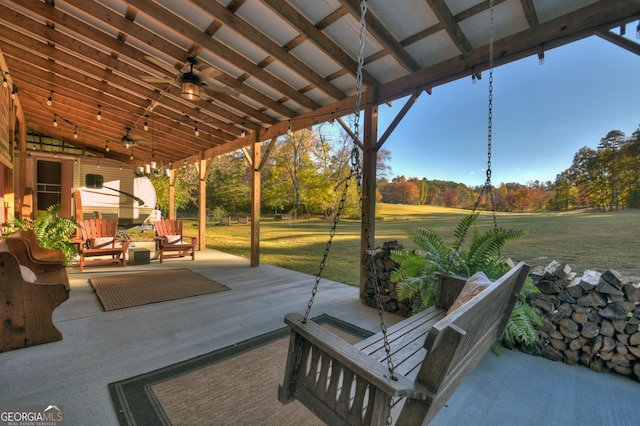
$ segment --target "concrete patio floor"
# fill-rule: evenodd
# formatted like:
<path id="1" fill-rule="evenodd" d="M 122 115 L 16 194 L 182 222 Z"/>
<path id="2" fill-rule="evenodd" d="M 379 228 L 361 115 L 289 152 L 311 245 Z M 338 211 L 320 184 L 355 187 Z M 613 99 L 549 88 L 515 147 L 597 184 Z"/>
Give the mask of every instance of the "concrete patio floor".
<path id="1" fill-rule="evenodd" d="M 65 425 L 118 425 L 116 413 L 108 391 L 109 383 L 147 372 L 215 350 L 282 327 L 284 314 L 306 309 L 314 277 L 269 265 L 251 268 L 247 259 L 211 250 L 196 253 L 196 261 L 177 259 L 137 266 L 87 267 L 82 274 L 77 268 L 70 267 L 71 296 L 54 312 L 54 322 L 64 336 L 63 340 L 0 354 L 0 402 L 22 404 L 58 404 L 64 407 Z M 514 351 L 505 351 L 499 359 L 489 353 L 453 395 L 431 424 L 440 425 L 640 425 L 640 382 L 611 373 L 599 374 L 581 366 L 570 366 Z M 139 272 L 160 269 L 188 268 L 232 287 L 229 291 L 108 312 L 104 312 L 88 281 L 92 276 Z M 379 330 L 379 319 L 376 311 L 361 304 L 358 298 L 358 289 L 323 279 L 315 301 L 312 316 L 326 313 L 374 332 Z M 403 319 L 394 315 L 384 315 L 388 325 Z"/>

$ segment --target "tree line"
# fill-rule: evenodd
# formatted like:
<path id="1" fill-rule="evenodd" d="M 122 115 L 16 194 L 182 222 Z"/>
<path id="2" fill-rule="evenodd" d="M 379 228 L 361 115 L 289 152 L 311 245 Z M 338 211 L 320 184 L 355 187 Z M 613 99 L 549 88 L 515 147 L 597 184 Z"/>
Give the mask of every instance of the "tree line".
<path id="1" fill-rule="evenodd" d="M 581 208 L 595 208 L 606 211 L 640 207 L 640 127 L 632 134 L 629 138 L 620 130 L 611 131 L 601 139 L 596 149 L 585 146 L 575 154 L 571 166 L 557 175 L 555 181 L 531 181 L 526 184 L 514 183 L 501 183 L 498 187 L 486 188 L 482 186 L 470 187 L 462 183 L 397 176 L 389 182 L 379 182 L 378 186 L 384 203 L 422 204 L 462 208 L 470 208 L 476 206 L 482 209 L 494 208 L 499 211 L 520 211 L 567 210 Z"/>
<path id="2" fill-rule="evenodd" d="M 555 181 L 532 181 L 525 183 L 501 183 L 498 187 L 469 186 L 458 182 L 396 176 L 389 181 L 391 153 L 383 149 L 378 152 L 377 189 L 377 201 L 389 203 L 487 209 L 516 212 L 589 208 L 612 210 L 628 207 L 640 207 L 640 128 L 629 137 L 619 130 L 612 131 L 602 138 L 596 149 L 585 146 L 575 154 L 571 166 L 557 175 Z M 357 183 L 351 171 L 354 160 L 353 142 L 348 133 L 333 126 L 322 125 L 281 136 L 269 150 L 269 155 L 261 174 L 261 206 L 263 214 L 320 215 L 330 216 L 335 213 L 343 198 L 345 207 L 343 214 L 347 217 L 358 218 L 360 206 Z M 216 158 L 207 179 L 206 204 L 216 216 L 250 212 L 251 170 L 243 152 L 234 152 Z M 186 166 L 178 173 L 175 189 L 177 208 L 185 209 L 198 207 L 198 173 L 194 166 Z M 168 205 L 168 178 L 155 175 L 152 180 L 158 195 L 158 208 L 166 212 Z M 263 153 L 268 149 L 268 143 L 264 142 Z"/>

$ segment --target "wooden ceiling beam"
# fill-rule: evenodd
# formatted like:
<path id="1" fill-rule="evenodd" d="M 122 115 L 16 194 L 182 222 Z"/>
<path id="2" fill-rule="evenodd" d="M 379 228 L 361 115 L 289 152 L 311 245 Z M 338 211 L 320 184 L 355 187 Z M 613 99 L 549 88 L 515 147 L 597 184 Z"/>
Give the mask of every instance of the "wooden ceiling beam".
<path id="1" fill-rule="evenodd" d="M 307 36 L 310 41 L 327 54 L 335 61 L 350 72 L 355 77 L 357 73 L 357 62 L 347 53 L 320 30 L 311 22 L 288 3 L 280 0 L 260 0 L 267 6 L 291 25 L 302 34 Z M 363 73 L 363 83 L 369 86 L 376 86 L 380 83 L 365 70 Z"/>
<path id="2" fill-rule="evenodd" d="M 401 66 L 410 72 L 414 72 L 421 68 L 421 67 L 409 54 L 402 45 L 396 38 L 380 21 L 372 12 L 368 11 L 366 17 L 366 28 L 374 37 Z M 347 8 L 352 15 L 359 21 L 361 16 L 360 0 L 339 0 L 343 7 Z"/>
<path id="3" fill-rule="evenodd" d="M 637 43 L 629 39 L 616 34 L 612 32 L 608 29 L 600 29 L 595 32 L 596 35 L 604 39 L 637 55 L 640 55 L 640 44 Z"/>
<path id="4" fill-rule="evenodd" d="M 238 54 L 222 43 L 218 41 L 171 12 L 148 0 L 132 0 L 128 2 L 133 4 L 141 11 L 163 22 L 201 46 L 219 56 L 230 63 L 244 70 L 271 87 L 288 96 L 297 103 L 308 109 L 313 109 L 318 106 L 315 102 L 296 91 L 297 90 L 249 60 Z M 75 3 L 84 4 L 87 0 L 66 0 Z M 245 84 L 239 91 L 245 92 Z M 146 41 L 143 37 L 141 40 Z"/>
<path id="5" fill-rule="evenodd" d="M 70 29 L 87 37 L 99 45 L 115 53 L 116 58 L 121 55 L 126 56 L 150 68 L 154 68 L 165 76 L 169 75 L 167 70 L 150 64 L 144 57 L 149 55 L 118 39 L 100 31 L 91 26 L 52 7 L 35 0 L 26 0 L 19 4 L 48 21 L 65 27 L 69 24 Z M 292 116 L 298 113 L 290 110 L 267 96 L 225 74 L 216 77 L 222 83 L 253 98 L 257 102 L 262 104 L 282 115 Z M 144 37 L 144 40 L 156 49 L 174 58 L 178 61 L 175 65 L 176 72 L 184 66 L 184 61 L 189 55 L 188 51 L 181 49 L 148 31 L 132 31 L 139 37 Z M 113 19 L 123 24 L 118 29 L 123 32 L 133 26 L 138 29 L 139 25 L 129 22 L 126 18 L 119 16 L 99 5 L 84 0 L 77 3 L 77 5 L 91 7 L 90 11 L 103 11 L 103 17 L 106 13 L 106 19 Z M 189 109 L 188 101 L 184 101 L 184 109 Z M 140 74 L 131 76 L 140 79 Z M 85 10 L 81 6 L 79 10 Z"/>
<path id="6" fill-rule="evenodd" d="M 637 19 L 638 2 L 625 0 L 602 0 L 584 7 L 570 15 L 551 20 L 529 29 L 498 40 L 494 44 L 494 66 L 499 66 L 529 56 L 537 54 L 542 46 L 547 50 L 576 41 L 594 34 L 594 28 L 613 28 Z M 459 56 L 447 60 L 391 82 L 384 84 L 377 88 L 376 103 L 384 103 L 412 94 L 416 89 L 423 90 L 444 84 L 470 75 L 473 71 L 478 72 L 489 68 L 489 46 L 485 45 Z"/>
<path id="7" fill-rule="evenodd" d="M 98 121 L 95 114 L 97 110 L 89 111 L 84 104 L 64 97 L 56 98 L 52 107 L 47 107 L 44 102 L 30 96 L 22 96 L 22 104 L 30 107 L 29 111 L 37 111 L 37 116 L 31 124 L 38 123 L 40 128 L 45 129 L 52 136 L 70 138 L 75 127 L 81 137 L 80 141 L 75 141 L 75 145 L 85 145 L 97 150 L 104 148 L 107 139 L 111 142 L 110 148 L 115 152 L 121 152 L 128 155 L 129 151 L 120 145 L 121 138 L 125 133 L 125 127 L 121 124 L 129 119 L 126 112 L 115 110 L 102 110 L 102 120 Z M 181 129 L 173 125 L 168 125 L 159 120 L 149 117 L 149 124 L 151 128 L 149 132 L 143 132 L 141 123 L 137 130 L 133 129 L 132 135 L 148 140 L 153 139 L 156 152 L 166 154 L 167 158 L 178 158 L 184 155 L 184 149 L 201 150 L 205 146 L 210 146 L 210 142 L 203 145 L 193 143 L 193 134 L 191 130 Z M 28 93 L 40 94 L 44 100 L 47 92 L 42 90 L 38 91 L 37 86 L 27 87 Z M 151 145 L 136 147 L 138 151 L 151 151 Z M 58 127 L 53 127 L 53 114 L 57 114 Z M 175 139 L 181 140 L 181 144 L 176 147 Z M 73 117 L 71 123 L 67 122 L 67 117 Z"/>
<path id="8" fill-rule="evenodd" d="M 297 58 L 288 51 L 274 42 L 268 37 L 230 10 L 216 2 L 205 0 L 191 0 L 197 5 L 228 27 L 257 45 L 281 62 L 281 63 L 302 76 L 321 90 L 336 99 L 342 99 L 346 97 L 344 93 L 322 76 L 318 74 L 310 67 L 305 63 Z"/>
<path id="9" fill-rule="evenodd" d="M 471 51 L 473 48 L 471 44 L 464 34 L 444 0 L 427 0 L 427 2 L 454 43 L 462 53 Z"/>
<path id="10" fill-rule="evenodd" d="M 53 107 L 49 107 L 30 96 L 22 98 L 22 103 L 30 106 L 33 111 L 42 111 L 39 120 L 53 132 L 59 131 L 70 124 L 61 121 L 66 117 L 74 117 L 73 125 L 77 126 L 79 134 L 86 138 L 90 135 L 96 139 L 98 148 L 104 145 L 106 140 L 119 144 L 122 137 L 125 133 L 125 127 L 122 127 L 122 123 L 129 119 L 128 113 L 117 110 L 102 110 L 102 118 L 99 122 L 96 117 L 97 110 L 88 110 L 85 104 L 66 98 L 61 101 L 56 100 Z M 147 132 L 143 131 L 142 121 L 137 128 L 132 128 L 132 134 L 142 139 L 153 140 L 156 152 L 164 153 L 168 156 L 175 156 L 183 154 L 185 148 L 196 150 L 201 150 L 211 145 L 194 143 L 194 135 L 191 127 L 181 126 L 176 126 L 171 122 L 150 116 L 147 120 L 150 128 Z M 30 93 L 43 96 L 39 99 L 44 99 L 46 91 L 38 91 L 37 87 L 28 87 Z M 58 115 L 60 124 L 57 129 L 52 127 L 52 119 L 54 112 Z M 127 153 L 126 149 L 118 145 L 110 145 L 113 150 Z M 169 149 L 177 138 L 181 140 L 181 144 L 173 150 Z M 144 148 L 151 150 L 151 146 L 145 146 Z"/>
<path id="11" fill-rule="evenodd" d="M 139 80 L 135 80 L 135 76 L 140 70 L 112 56 L 99 51 L 57 31 L 51 31 L 38 23 L 22 16 L 19 22 L 22 30 L 27 31 L 39 38 L 50 39 L 57 48 L 63 47 L 65 50 L 54 48 L 18 33 L 8 27 L 4 27 L 0 20 L 0 36 L 10 42 L 8 49 L 13 45 L 19 45 L 28 50 L 32 50 L 42 55 L 46 52 L 48 57 L 62 63 L 68 64 L 99 80 L 115 82 L 117 86 L 124 89 L 129 93 L 144 93 L 148 100 L 132 103 L 137 106 L 145 107 L 150 102 L 158 98 L 162 92 L 158 89 L 150 89 L 139 84 Z M 242 116 L 233 115 L 227 110 L 205 101 L 200 101 L 198 105 L 216 115 L 225 117 L 232 122 L 239 122 L 243 120 Z M 196 117 L 200 114 L 195 102 L 179 102 L 168 105 L 177 110 Z M 217 136 L 223 139 L 239 136 L 239 130 L 232 125 L 221 123 L 218 127 L 230 135 L 218 134 Z M 259 121 L 270 117 L 247 106 L 242 111 L 248 116 L 255 116 Z M 132 78 L 124 79 L 111 73 L 111 69 Z M 230 103 L 238 108 L 242 106 L 234 99 Z M 66 52 L 83 52 L 82 60 L 78 57 L 77 53 L 73 54 Z M 98 104 L 106 101 L 102 99 L 103 95 L 96 99 Z M 231 96 L 221 96 L 218 98 L 230 100 Z M 6 12 L 5 8 L 0 5 L 0 12 Z M 210 130 L 215 134 L 218 130 Z M 180 99 L 179 93 L 175 99 Z"/>
<path id="12" fill-rule="evenodd" d="M 536 12 L 535 5 L 533 0 L 520 0 L 521 5 L 528 23 L 530 27 L 534 27 L 539 25 L 539 19 Z"/>

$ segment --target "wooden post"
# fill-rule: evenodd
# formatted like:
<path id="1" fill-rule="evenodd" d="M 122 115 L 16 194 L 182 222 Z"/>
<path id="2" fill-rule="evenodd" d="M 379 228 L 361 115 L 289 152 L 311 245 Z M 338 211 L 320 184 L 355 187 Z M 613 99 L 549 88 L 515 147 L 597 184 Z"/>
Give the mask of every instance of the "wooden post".
<path id="1" fill-rule="evenodd" d="M 198 222 L 199 235 L 198 240 L 198 248 L 200 251 L 204 251 L 206 247 L 206 188 L 207 178 L 214 160 L 210 159 L 203 159 L 198 162 L 199 182 L 199 199 Z"/>
<path id="2" fill-rule="evenodd" d="M 362 188 L 362 199 L 363 216 L 361 226 L 361 259 L 363 259 L 367 249 L 367 238 L 371 247 L 375 247 L 375 227 L 376 181 L 377 154 L 376 150 L 378 121 L 378 109 L 377 105 L 367 104 L 364 111 L 363 165 Z M 368 274 L 368 265 L 360 263 L 360 293 L 362 294 L 364 290 Z"/>
<path id="3" fill-rule="evenodd" d="M 251 252 L 250 267 L 258 267 L 260 262 L 259 256 L 260 252 L 260 215 L 261 183 L 261 159 L 261 145 L 260 141 L 256 141 L 253 146 L 251 164 L 252 168 L 251 215 Z"/>
<path id="4" fill-rule="evenodd" d="M 168 219 L 172 220 L 176 220 L 175 201 L 175 183 L 177 175 L 176 173 L 176 169 L 170 169 L 169 186 L 169 215 Z"/>

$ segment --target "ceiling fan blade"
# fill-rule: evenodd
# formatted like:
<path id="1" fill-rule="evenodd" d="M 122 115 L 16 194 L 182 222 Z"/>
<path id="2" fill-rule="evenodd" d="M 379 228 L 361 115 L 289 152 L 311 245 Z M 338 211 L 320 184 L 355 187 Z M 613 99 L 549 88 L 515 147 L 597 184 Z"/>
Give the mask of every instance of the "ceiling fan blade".
<path id="1" fill-rule="evenodd" d="M 204 80 L 212 79 L 222 75 L 222 71 L 214 67 L 210 66 L 202 66 L 197 68 L 198 74 L 201 79 Z"/>
<path id="2" fill-rule="evenodd" d="M 175 75 L 180 74 L 181 70 L 170 64 L 164 61 L 154 57 L 150 56 L 144 56 L 144 60 L 153 64 Z"/>
<path id="3" fill-rule="evenodd" d="M 171 78 L 165 77 L 141 76 L 141 80 L 142 80 L 148 83 L 171 83 L 176 80 Z"/>
<path id="4" fill-rule="evenodd" d="M 223 94 L 235 97 L 240 97 L 240 92 L 226 87 L 215 85 L 209 84 L 207 83 L 204 87 L 205 92 L 210 96 L 215 98 L 216 94 Z"/>

